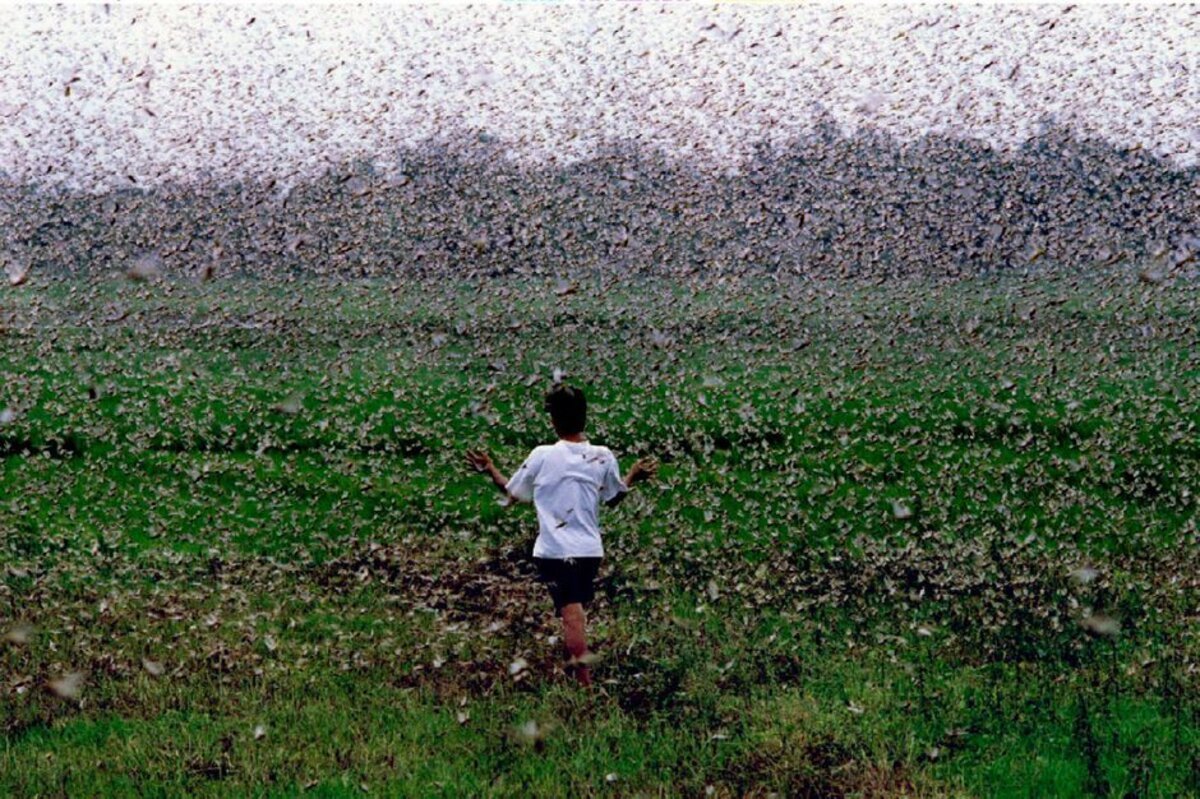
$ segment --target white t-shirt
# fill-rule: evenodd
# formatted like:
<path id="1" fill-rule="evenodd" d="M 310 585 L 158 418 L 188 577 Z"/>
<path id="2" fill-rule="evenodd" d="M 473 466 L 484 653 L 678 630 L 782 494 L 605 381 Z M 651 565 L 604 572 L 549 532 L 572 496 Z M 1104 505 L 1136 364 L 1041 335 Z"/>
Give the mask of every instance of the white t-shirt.
<path id="1" fill-rule="evenodd" d="M 607 502 L 629 489 L 621 482 L 617 460 L 610 449 L 585 442 L 576 443 L 560 440 L 554 444 L 536 447 L 507 483 L 507 491 L 515 499 L 534 502 L 539 522 L 539 533 L 534 546 L 533 557 L 564 559 L 570 557 L 603 557 L 598 514 L 599 500 Z"/>

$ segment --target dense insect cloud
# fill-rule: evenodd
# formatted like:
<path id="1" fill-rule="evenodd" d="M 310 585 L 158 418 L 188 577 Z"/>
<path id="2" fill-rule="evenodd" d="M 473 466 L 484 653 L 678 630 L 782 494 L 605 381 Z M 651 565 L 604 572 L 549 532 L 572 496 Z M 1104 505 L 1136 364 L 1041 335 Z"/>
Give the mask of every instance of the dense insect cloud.
<path id="1" fill-rule="evenodd" d="M 421 272 L 718 272 L 762 270 L 824 275 L 955 274 L 1048 264 L 1083 268 L 1154 257 L 1167 269 L 1195 264 L 1200 188 L 1197 160 L 1196 12 L 1186 7 L 997 7 L 967 11 L 939 7 L 537 6 L 478 8 L 18 7 L 0 58 L 0 114 L 12 135 L 0 144 L 0 217 L 11 271 L 127 271 L 136 259 L 157 259 L 163 274 L 299 271 L 352 275 Z"/>

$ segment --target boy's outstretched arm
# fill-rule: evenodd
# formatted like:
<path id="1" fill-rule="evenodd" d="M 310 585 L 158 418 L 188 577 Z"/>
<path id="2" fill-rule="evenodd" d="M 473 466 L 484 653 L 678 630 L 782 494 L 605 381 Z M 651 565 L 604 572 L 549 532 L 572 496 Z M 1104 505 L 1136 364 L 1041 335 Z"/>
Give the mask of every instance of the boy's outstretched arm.
<path id="1" fill-rule="evenodd" d="M 507 480 L 494 464 L 487 452 L 468 450 L 466 454 L 467 462 L 476 472 L 488 474 L 496 488 L 507 495 Z"/>
<path id="2" fill-rule="evenodd" d="M 638 483 L 653 478 L 656 474 L 658 466 L 654 459 L 644 458 L 634 463 L 622 481 L 626 487 L 631 489 Z M 621 491 L 606 503 L 606 507 L 614 507 L 620 504 L 627 492 Z"/>

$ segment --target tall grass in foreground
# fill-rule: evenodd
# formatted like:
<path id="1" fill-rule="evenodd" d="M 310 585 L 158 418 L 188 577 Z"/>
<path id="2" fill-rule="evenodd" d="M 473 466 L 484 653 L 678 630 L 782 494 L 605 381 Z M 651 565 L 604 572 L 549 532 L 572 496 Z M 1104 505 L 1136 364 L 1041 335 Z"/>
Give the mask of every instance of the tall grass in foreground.
<path id="1" fill-rule="evenodd" d="M 869 284 L 761 280 L 699 284 L 610 280 L 601 292 L 535 280 L 418 284 L 221 281 L 205 285 L 68 280 L 6 292 L 0 353 L 0 659 L 0 794 L 357 795 L 802 795 L 1200 796 L 1198 453 L 1197 291 L 1191 285 L 1116 275 Z M 623 458 L 652 453 L 664 461 L 658 483 L 604 518 L 608 555 L 592 620 L 601 690 L 582 695 L 561 675 L 558 631 L 526 558 L 535 525 L 528 510 L 506 510 L 460 466 L 462 449 L 486 444 L 506 469 L 549 434 L 539 401 L 556 367 L 590 393 L 593 437 Z"/>

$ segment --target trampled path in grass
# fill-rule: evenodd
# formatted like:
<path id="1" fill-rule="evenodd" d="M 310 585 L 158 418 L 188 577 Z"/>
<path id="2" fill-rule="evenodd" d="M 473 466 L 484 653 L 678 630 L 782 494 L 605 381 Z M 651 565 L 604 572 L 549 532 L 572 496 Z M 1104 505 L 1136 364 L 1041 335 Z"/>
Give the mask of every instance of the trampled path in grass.
<path id="1" fill-rule="evenodd" d="M 223 279 L 204 284 L 73 277 L 9 290 L 0 305 L 0 544 L 4 645 L 0 650 L 0 793 L 228 793 L 535 794 L 795 795 L 1176 795 L 1200 791 L 1196 621 L 1200 598 L 1197 286 L 1181 279 L 1145 280 L 1134 270 L 1086 277 L 1013 275 L 956 281 L 832 282 L 763 277 L 689 282 L 603 275 L 577 283 L 535 277 L 411 282 Z M 536 528 L 530 510 L 499 508 L 490 489 L 461 465 L 464 448 L 487 447 L 507 472 L 550 433 L 540 402 L 557 368 L 590 396 L 590 437 L 628 460 L 654 454 L 661 476 L 604 519 L 608 555 L 592 620 L 601 692 L 583 697 L 561 675 L 555 623 L 526 558 Z"/>

